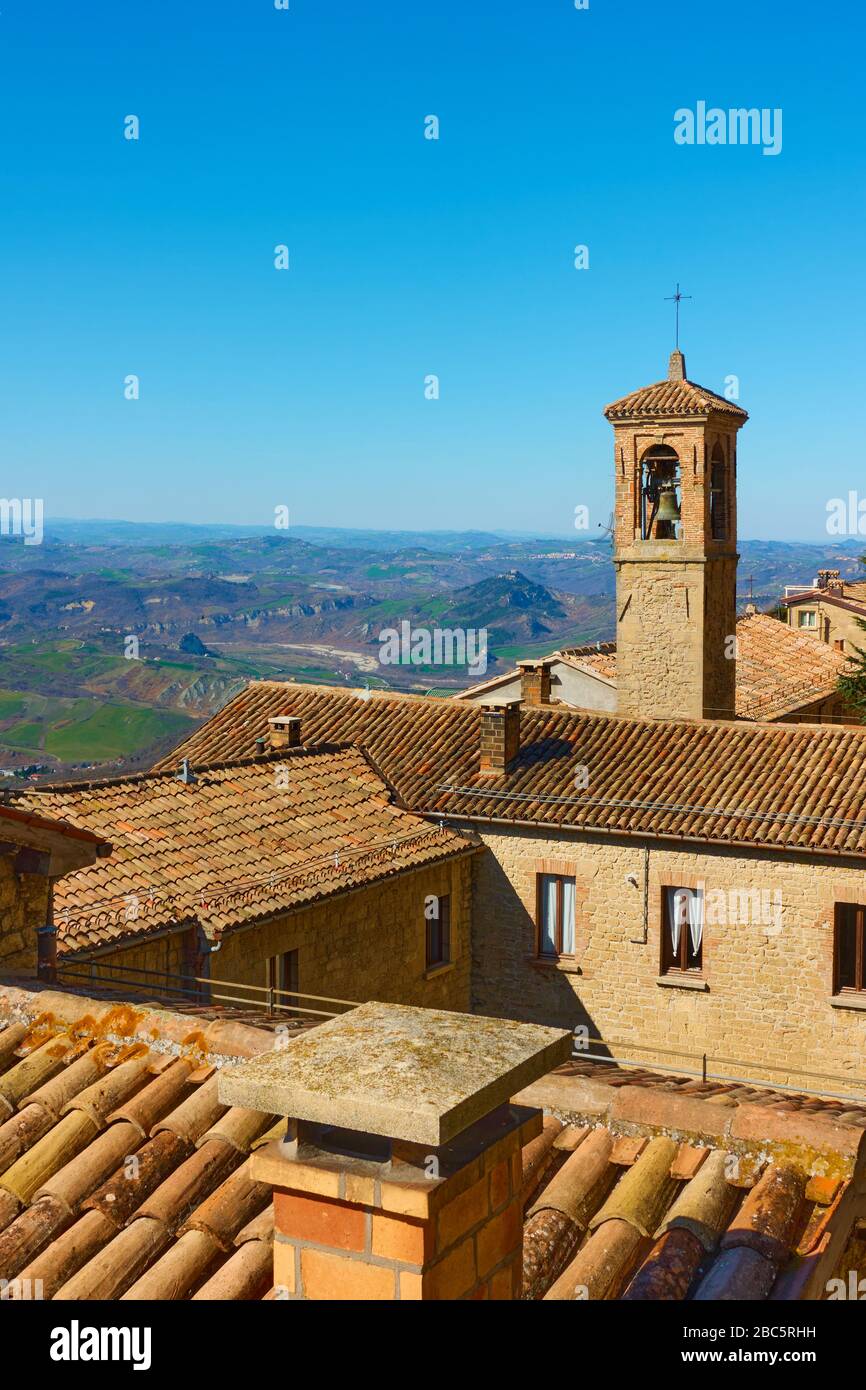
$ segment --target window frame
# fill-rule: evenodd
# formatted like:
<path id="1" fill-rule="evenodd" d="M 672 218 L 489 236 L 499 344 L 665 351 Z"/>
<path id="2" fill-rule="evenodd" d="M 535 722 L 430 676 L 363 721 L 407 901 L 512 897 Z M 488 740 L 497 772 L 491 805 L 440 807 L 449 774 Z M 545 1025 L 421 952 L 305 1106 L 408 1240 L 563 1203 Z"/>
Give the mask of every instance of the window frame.
<path id="1" fill-rule="evenodd" d="M 291 1009 L 293 1002 L 297 1005 L 298 989 L 299 954 L 297 949 L 290 949 L 266 958 L 266 989 L 275 992 L 275 1004 L 283 1010 Z"/>
<path id="2" fill-rule="evenodd" d="M 679 960 L 675 961 L 668 911 L 668 903 L 673 904 L 674 896 L 678 891 L 687 891 L 695 895 L 699 894 L 705 911 L 705 895 L 702 891 L 683 884 L 666 884 L 661 887 L 660 904 L 660 965 L 659 972 L 661 976 L 684 977 L 690 979 L 705 979 L 705 960 L 704 956 L 705 936 L 705 918 L 702 929 L 698 964 L 689 966 L 688 962 L 690 939 L 690 934 L 687 923 L 682 933 L 678 951 Z"/>
<path id="3" fill-rule="evenodd" d="M 562 950 L 563 928 L 563 908 L 564 898 L 563 885 L 567 881 L 573 884 L 576 896 L 577 879 L 575 874 L 555 873 L 545 871 L 536 873 L 536 911 L 535 934 L 535 955 L 537 959 L 550 961 L 562 959 L 570 961 L 576 958 L 576 910 L 574 927 L 575 949 L 569 953 Z M 544 879 L 554 879 L 556 883 L 556 920 L 554 928 L 554 951 L 542 951 L 544 909 L 544 896 L 543 891 Z"/>
<path id="4" fill-rule="evenodd" d="M 847 902 L 835 902 L 834 907 L 833 961 L 833 996 L 854 996 L 866 998 L 866 905 Z M 843 985 L 841 981 L 841 919 L 842 913 L 849 910 L 855 912 L 854 929 L 855 933 L 854 970 L 855 983 Z"/>
<path id="5" fill-rule="evenodd" d="M 451 893 L 435 895 L 439 914 L 435 917 L 425 917 L 425 968 L 429 971 L 452 963 L 451 944 Z M 440 956 L 435 958 L 432 953 L 433 932 L 438 929 L 440 939 L 439 944 Z"/>
<path id="6" fill-rule="evenodd" d="M 818 630 L 818 615 L 817 610 L 811 609 L 800 609 L 798 612 L 798 628 L 810 631 Z"/>

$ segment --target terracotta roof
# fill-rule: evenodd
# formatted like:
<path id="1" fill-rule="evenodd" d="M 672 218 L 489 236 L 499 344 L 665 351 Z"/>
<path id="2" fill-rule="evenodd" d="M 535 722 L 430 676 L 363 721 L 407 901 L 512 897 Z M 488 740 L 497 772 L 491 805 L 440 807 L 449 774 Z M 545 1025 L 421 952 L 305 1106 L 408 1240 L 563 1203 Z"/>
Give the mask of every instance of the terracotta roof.
<path id="1" fill-rule="evenodd" d="M 856 1241 L 857 1194 L 866 1148 L 866 1106 L 728 1084 L 707 1083 L 576 1060 L 516 1095 L 515 1102 L 547 1110 L 543 1133 L 524 1150 L 524 1192 L 527 1202 L 524 1236 L 524 1298 L 534 1299 L 717 1300 L 826 1298 L 828 1282 Z"/>
<path id="2" fill-rule="evenodd" d="M 111 847 L 104 837 L 90 830 L 79 827 L 59 818 L 32 813 L 4 803 L 0 803 L 0 827 L 4 821 L 7 825 L 52 833 L 67 838 L 76 840 L 102 848 L 107 852 Z"/>
<path id="3" fill-rule="evenodd" d="M 740 618 L 737 623 L 737 679 L 736 698 L 737 714 L 742 718 L 757 720 L 777 719 L 835 692 L 840 675 L 848 668 L 848 658 L 829 645 L 766 614 L 757 613 Z"/>
<path id="4" fill-rule="evenodd" d="M 261 1298 L 272 1285 L 272 1196 L 270 1188 L 249 1179 L 248 1155 L 256 1146 L 285 1131 L 271 1116 L 219 1105 L 214 1066 L 273 1046 L 268 1034 L 235 1025 L 214 1024 L 201 1033 L 197 1020 L 47 993 L 33 995 L 0 986 L 0 1279 L 42 1281 L 35 1298 L 86 1299 Z"/>
<path id="5" fill-rule="evenodd" d="M 90 831 L 112 835 L 113 854 L 59 881 L 54 889 L 59 949 L 63 952 L 96 947 L 174 924 L 198 924 L 212 937 L 237 924 L 310 903 L 325 896 L 384 879 L 401 871 L 472 850 L 472 843 L 401 809 L 362 753 L 353 747 L 318 751 L 293 750 L 235 763 L 199 768 L 187 784 L 167 771 L 97 783 L 47 787 L 21 794 L 19 804 L 36 805 Z"/>
<path id="6" fill-rule="evenodd" d="M 616 642 L 600 643 L 602 644 L 562 648 L 555 654 L 568 664 L 578 669 L 589 671 L 607 681 L 616 682 Z"/>
<path id="7" fill-rule="evenodd" d="M 839 677 L 848 665 L 848 658 L 814 636 L 796 630 L 766 614 L 754 613 L 737 619 L 736 714 L 740 719 L 774 721 L 832 695 L 836 690 Z M 559 661 L 615 684 L 617 667 L 616 643 L 562 648 L 542 659 L 549 663 Z M 515 678 L 520 672 L 515 668 L 512 672 L 452 697 L 457 700 L 477 696 Z"/>
<path id="8" fill-rule="evenodd" d="M 379 693 L 366 697 L 330 688 L 265 681 L 251 683 L 172 755 L 199 758 L 236 755 L 251 748 L 275 713 L 300 716 L 304 741 L 345 739 L 364 746 L 410 809 L 455 816 L 554 825 L 622 835 L 752 845 L 789 852 L 845 854 L 866 858 L 866 728 L 724 722 L 641 720 L 571 710 L 562 705 L 521 709 L 521 749 L 508 774 L 494 778 L 479 771 L 480 706 L 447 700 Z M 575 769 L 581 764 L 591 769 L 586 792 L 575 791 Z"/>
<path id="9" fill-rule="evenodd" d="M 714 411 L 735 416 L 741 421 L 748 419 L 747 412 L 733 402 L 691 381 L 666 379 L 632 392 L 605 407 L 604 414 L 610 420 L 651 417 L 659 415 L 668 416 L 687 416 L 704 418 Z"/>
<path id="10" fill-rule="evenodd" d="M 811 587 L 805 588 L 800 592 L 789 594 L 781 600 L 785 607 L 796 607 L 806 603 L 819 603 L 839 607 L 862 616 L 866 613 L 866 583 L 858 582 L 854 584 L 845 583 L 841 591 L 836 589 Z"/>
<path id="11" fill-rule="evenodd" d="M 255 1300 L 272 1294 L 272 1188 L 250 1178 L 248 1154 L 284 1132 L 285 1120 L 218 1103 L 216 1070 L 271 1048 L 270 1035 L 236 1024 L 214 1023 L 202 1031 L 198 1019 L 57 993 L 0 987 L 0 1279 L 12 1281 L 5 1297 L 26 1296 L 38 1279 L 42 1298 L 64 1300 Z M 542 1078 L 513 1099 L 547 1111 L 543 1132 L 523 1149 L 525 1298 L 795 1298 L 823 1296 L 828 1274 L 850 1262 L 855 1193 L 862 1170 L 866 1109 L 861 1105 L 611 1067 L 576 1060 Z"/>

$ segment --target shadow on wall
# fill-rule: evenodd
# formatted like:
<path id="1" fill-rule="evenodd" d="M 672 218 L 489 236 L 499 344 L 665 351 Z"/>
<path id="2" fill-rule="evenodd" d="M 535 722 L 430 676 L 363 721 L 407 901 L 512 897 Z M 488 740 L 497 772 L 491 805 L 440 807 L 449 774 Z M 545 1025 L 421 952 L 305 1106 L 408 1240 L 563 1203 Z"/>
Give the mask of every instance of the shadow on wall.
<path id="1" fill-rule="evenodd" d="M 485 1015 L 580 1031 L 575 1038 L 592 1039 L 601 1032 L 581 998 L 580 973 L 566 972 L 553 963 L 536 959 L 536 928 L 534 919 L 495 855 L 489 852 L 477 867 L 476 893 L 482 884 L 483 911 L 475 898 L 472 967 L 472 1011 Z M 610 1058 L 610 1050 L 600 1044 L 590 1044 L 591 1053 Z"/>

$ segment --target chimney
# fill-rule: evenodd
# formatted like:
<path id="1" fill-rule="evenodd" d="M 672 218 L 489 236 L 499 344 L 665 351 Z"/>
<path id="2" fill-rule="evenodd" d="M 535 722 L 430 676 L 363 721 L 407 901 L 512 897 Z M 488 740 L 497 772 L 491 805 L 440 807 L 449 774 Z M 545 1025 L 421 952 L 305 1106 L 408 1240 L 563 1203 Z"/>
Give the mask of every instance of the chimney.
<path id="1" fill-rule="evenodd" d="M 517 662 L 521 677 L 521 702 L 526 705 L 537 706 L 549 704 L 551 699 L 551 666 L 543 660 L 522 660 Z"/>
<path id="2" fill-rule="evenodd" d="M 251 1157 L 250 1178 L 274 1188 L 274 1287 L 277 1300 L 390 1300 L 515 1299 L 521 1298 L 523 1221 L 521 1148 L 542 1131 L 541 1111 L 509 1103 L 511 1095 L 569 1058 L 573 1040 L 567 1031 L 491 1018 L 371 1002 L 309 1030 L 285 1047 L 219 1072 L 219 1103 L 287 1116 L 287 1138 L 262 1147 Z"/>
<path id="3" fill-rule="evenodd" d="M 269 745 L 273 751 L 299 747 L 301 743 L 301 719 L 293 716 L 283 715 L 268 718 Z"/>
<path id="4" fill-rule="evenodd" d="M 520 702 L 513 702 L 503 705 L 482 705 L 480 727 L 480 772 L 495 775 L 508 771 L 520 748 Z"/>

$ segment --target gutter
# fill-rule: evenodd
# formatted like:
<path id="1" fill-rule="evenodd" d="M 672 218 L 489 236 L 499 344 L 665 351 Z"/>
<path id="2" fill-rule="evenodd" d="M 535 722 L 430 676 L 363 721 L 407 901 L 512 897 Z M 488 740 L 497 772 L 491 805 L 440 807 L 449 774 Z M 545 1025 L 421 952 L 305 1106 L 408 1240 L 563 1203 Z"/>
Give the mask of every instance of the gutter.
<path id="1" fill-rule="evenodd" d="M 138 933 L 125 935 L 100 947 L 63 950 L 58 954 L 58 969 L 62 970 L 64 962 L 79 963 L 97 959 L 148 944 L 152 941 L 178 934 L 193 927 L 200 927 L 211 949 L 209 955 L 219 950 L 225 937 L 271 923 L 315 907 L 321 903 L 334 901 L 375 886 L 380 886 L 403 876 L 481 852 L 486 847 L 481 843 L 468 842 L 464 848 L 456 849 L 438 859 L 419 865 L 407 865 L 379 881 L 348 886 L 305 902 L 294 903 L 282 909 L 270 910 L 260 916 L 222 928 L 218 937 L 210 937 L 197 917 L 188 917 L 179 922 L 163 926 L 152 931 L 143 930 Z M 437 821 L 444 819 L 439 815 Z"/>
<path id="2" fill-rule="evenodd" d="M 631 832 L 623 829 L 609 830 L 603 827 L 592 827 L 566 822 L 557 823 L 488 816 L 478 816 L 441 810 L 420 812 L 425 818 L 448 822 L 465 821 L 471 824 L 492 825 L 532 829 L 537 833 L 563 831 L 612 839 L 618 838 L 651 844 L 656 840 L 679 844 L 709 845 L 725 849 L 742 849 L 751 853 L 762 852 L 773 856 L 796 854 L 813 861 L 826 857 L 835 860 L 852 860 L 852 867 L 863 869 L 866 854 L 858 855 L 849 850 L 839 851 L 782 845 L 762 845 L 752 841 L 730 840 L 653 831 Z"/>

